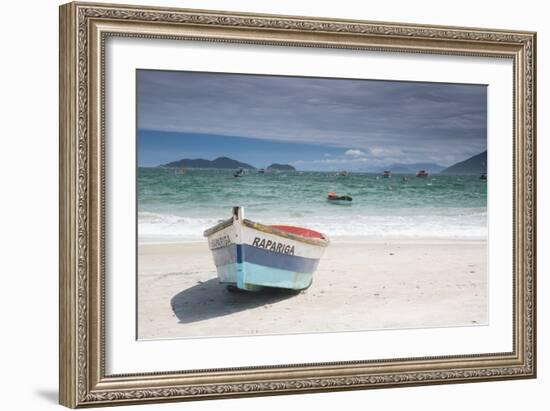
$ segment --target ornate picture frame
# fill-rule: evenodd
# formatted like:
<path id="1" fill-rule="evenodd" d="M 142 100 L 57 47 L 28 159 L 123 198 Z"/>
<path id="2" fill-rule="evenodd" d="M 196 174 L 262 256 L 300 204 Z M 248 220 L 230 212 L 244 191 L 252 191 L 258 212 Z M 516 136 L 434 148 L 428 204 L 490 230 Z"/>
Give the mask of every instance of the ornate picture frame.
<path id="1" fill-rule="evenodd" d="M 536 377 L 536 33 L 529 32 L 358 21 L 194 10 L 84 3 L 70 3 L 60 7 L 60 328 L 60 403 L 70 408 L 136 403 L 284 394 L 527 378 Z M 513 213 L 513 335 L 513 351 L 482 354 L 382 359 L 258 366 L 109 375 L 105 369 L 105 337 L 106 329 L 105 302 L 106 285 L 105 216 L 105 42 L 114 37 L 250 44 L 266 46 L 287 46 L 384 51 L 406 53 L 501 58 L 513 61 Z"/>

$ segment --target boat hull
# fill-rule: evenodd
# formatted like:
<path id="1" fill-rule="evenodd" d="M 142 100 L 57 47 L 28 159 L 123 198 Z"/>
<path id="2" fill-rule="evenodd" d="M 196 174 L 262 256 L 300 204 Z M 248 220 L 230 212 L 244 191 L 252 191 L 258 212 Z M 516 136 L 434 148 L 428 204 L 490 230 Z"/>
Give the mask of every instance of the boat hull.
<path id="1" fill-rule="evenodd" d="M 308 258 L 291 255 L 280 255 L 275 252 L 245 244 L 234 244 L 212 251 L 220 283 L 235 285 L 239 288 L 247 290 L 255 290 L 261 287 L 268 287 L 283 288 L 295 290 L 302 290 L 307 288 L 311 285 L 314 271 L 318 268 L 319 258 Z"/>
<path id="2" fill-rule="evenodd" d="M 312 284 L 313 278 L 313 273 L 301 273 L 290 270 L 278 269 L 263 265 L 244 262 L 225 265 L 217 267 L 219 282 L 223 284 L 232 285 L 244 290 L 253 291 L 257 291 L 266 287 L 273 288 L 280 288 L 298 291 L 307 289 Z"/>
<path id="3" fill-rule="evenodd" d="M 313 275 L 326 246 L 313 243 L 306 243 L 280 234 L 278 230 L 266 230 L 265 226 L 255 227 L 255 223 L 243 224 L 242 220 L 237 220 L 230 225 L 218 231 L 207 236 L 216 267 L 219 282 L 228 285 L 232 285 L 244 290 L 255 291 L 267 287 L 288 289 L 297 291 L 307 289 L 313 281 Z"/>

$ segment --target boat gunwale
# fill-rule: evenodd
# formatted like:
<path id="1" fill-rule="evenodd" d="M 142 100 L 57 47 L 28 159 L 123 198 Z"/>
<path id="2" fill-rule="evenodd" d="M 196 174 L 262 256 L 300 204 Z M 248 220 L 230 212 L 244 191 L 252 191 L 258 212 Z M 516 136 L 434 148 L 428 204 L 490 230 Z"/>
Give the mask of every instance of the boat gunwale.
<path id="1" fill-rule="evenodd" d="M 255 222 L 251 220 L 247 219 L 243 219 L 242 222 L 246 227 L 250 228 L 269 234 L 275 235 L 295 241 L 317 246 L 326 247 L 329 245 L 330 241 L 324 233 L 320 233 L 322 236 L 322 238 L 314 238 L 302 236 L 279 229 L 270 226 Z"/>
<path id="2" fill-rule="evenodd" d="M 229 219 L 221 221 L 212 227 L 207 229 L 203 232 L 203 236 L 207 237 L 219 231 L 232 225 L 234 221 L 233 218 L 229 218 Z"/>
<path id="3" fill-rule="evenodd" d="M 323 238 L 311 238 L 292 233 L 266 225 L 247 219 L 242 219 L 242 224 L 249 228 L 250 228 L 269 234 L 275 235 L 295 241 L 317 246 L 326 247 L 330 244 L 330 240 L 324 233 L 320 233 Z M 208 237 L 215 233 L 233 225 L 236 220 L 229 218 L 204 231 L 203 236 Z"/>

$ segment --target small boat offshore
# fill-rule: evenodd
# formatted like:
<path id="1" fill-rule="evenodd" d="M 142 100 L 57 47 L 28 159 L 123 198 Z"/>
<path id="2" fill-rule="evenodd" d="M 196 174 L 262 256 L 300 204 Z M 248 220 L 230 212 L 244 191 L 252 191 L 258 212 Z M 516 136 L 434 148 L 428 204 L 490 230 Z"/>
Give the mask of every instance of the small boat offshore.
<path id="1" fill-rule="evenodd" d="M 337 202 L 335 203 L 342 202 L 350 202 L 352 201 L 352 197 L 348 195 L 339 195 L 333 192 L 329 192 L 327 195 L 327 200 L 330 202 Z"/>
<path id="2" fill-rule="evenodd" d="M 297 291 L 307 289 L 311 284 L 320 259 L 329 243 L 328 237 L 316 231 L 300 227 L 281 225 L 264 225 L 244 218 L 244 211 L 242 207 L 234 207 L 231 218 L 220 223 L 204 231 L 204 235 L 207 239 L 217 270 L 218 279 L 220 283 L 250 291 L 258 291 L 265 287 L 287 289 Z"/>
<path id="3" fill-rule="evenodd" d="M 239 168 L 233 172 L 233 176 L 237 178 L 238 177 L 242 177 L 248 174 L 248 170 L 244 168 L 241 167 Z"/>

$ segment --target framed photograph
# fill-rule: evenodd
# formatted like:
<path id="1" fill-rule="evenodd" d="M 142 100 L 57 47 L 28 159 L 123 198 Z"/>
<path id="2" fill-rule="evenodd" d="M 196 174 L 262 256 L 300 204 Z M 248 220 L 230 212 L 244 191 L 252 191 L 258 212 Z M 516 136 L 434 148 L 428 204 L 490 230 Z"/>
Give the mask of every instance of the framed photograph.
<path id="1" fill-rule="evenodd" d="M 535 169 L 536 33 L 451 27 L 69 2 L 60 7 L 60 404 L 71 407 L 219 398 L 527 378 L 536 377 L 536 248 Z"/>

